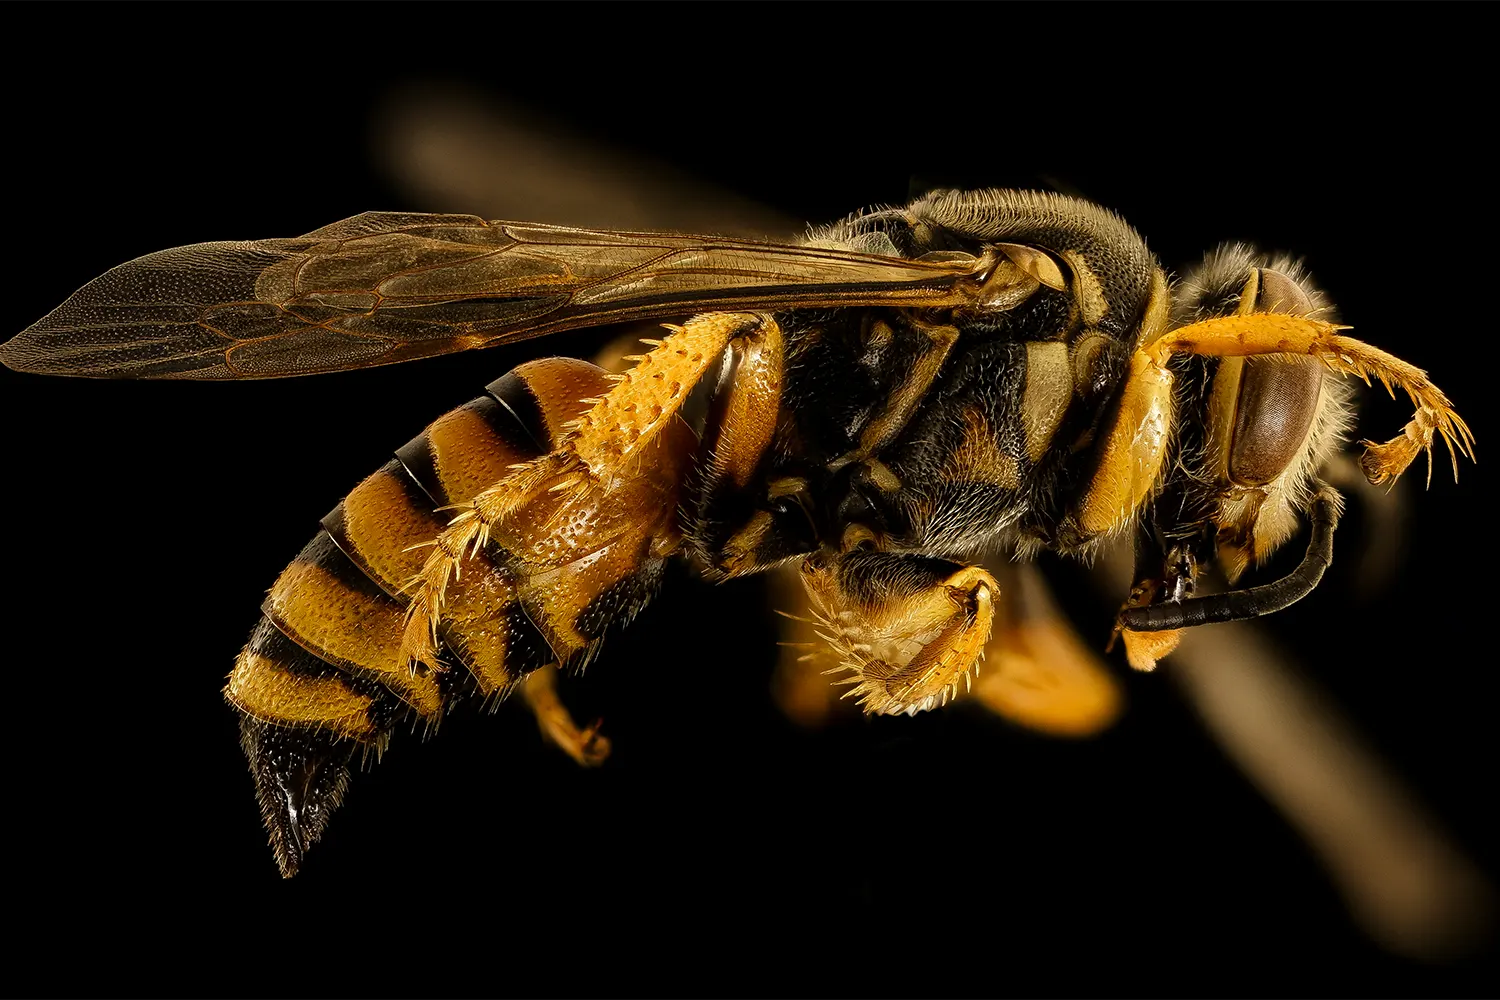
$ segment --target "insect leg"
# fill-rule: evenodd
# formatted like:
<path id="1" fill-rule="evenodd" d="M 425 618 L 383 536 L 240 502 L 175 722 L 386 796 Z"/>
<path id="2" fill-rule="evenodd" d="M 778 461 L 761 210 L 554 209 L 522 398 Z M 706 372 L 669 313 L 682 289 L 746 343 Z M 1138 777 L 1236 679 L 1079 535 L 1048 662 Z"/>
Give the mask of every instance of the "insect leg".
<path id="1" fill-rule="evenodd" d="M 450 618 L 452 594 L 463 586 L 464 568 L 479 556 L 509 567 L 525 610 L 561 663 L 587 654 L 609 625 L 627 622 L 653 594 L 665 561 L 681 544 L 677 510 L 697 440 L 679 414 L 692 388 L 719 361 L 730 342 L 756 336 L 771 319 L 753 314 L 706 314 L 677 329 L 600 395 L 584 401 L 588 408 L 572 422 L 553 451 L 511 470 L 509 475 L 476 494 L 438 538 L 414 583 L 402 653 L 414 662 L 438 666 L 437 643 L 443 624 Z"/>
<path id="2" fill-rule="evenodd" d="M 1434 437 L 1440 435 L 1449 449 L 1457 476 L 1457 458 L 1461 454 L 1473 460 L 1473 436 L 1467 425 L 1452 409 L 1449 399 L 1429 380 L 1425 372 L 1391 354 L 1338 332 L 1348 328 L 1310 318 L 1271 313 L 1213 317 L 1169 332 L 1144 349 L 1161 365 L 1172 352 L 1227 357 L 1287 354 L 1312 356 L 1336 373 L 1365 379 L 1378 378 L 1393 395 L 1396 386 L 1407 392 L 1417 410 L 1400 435 L 1384 443 L 1366 441 L 1361 466 L 1370 483 L 1380 483 L 1399 477 L 1420 452 L 1430 457 Z"/>
<path id="3" fill-rule="evenodd" d="M 1029 728 L 1055 736 L 1085 737 L 1111 726 L 1125 707 L 1121 683 L 1083 639 L 1057 606 L 1039 569 L 1029 564 L 1004 563 L 990 567 L 1002 587 L 1003 599 L 998 602 L 993 634 L 983 653 L 986 667 L 975 679 L 972 696 L 992 712 Z"/>
<path id="4" fill-rule="evenodd" d="M 770 321 L 732 341 L 716 384 L 707 397 L 707 407 L 695 476 L 694 503 L 686 529 L 689 548 L 712 574 L 726 576 L 758 571 L 793 554 L 802 554 L 815 547 L 809 532 L 787 531 L 788 523 L 804 523 L 807 516 L 785 517 L 801 503 L 808 483 L 802 476 L 786 476 L 752 486 L 777 429 L 781 408 L 785 366 L 783 334 L 778 325 Z"/>
<path id="5" fill-rule="evenodd" d="M 599 722 L 583 729 L 578 726 L 561 700 L 557 690 L 557 669 L 549 666 L 534 671 L 525 678 L 520 687 L 522 697 L 536 719 L 540 732 L 546 740 L 559 748 L 581 766 L 592 767 L 603 763 L 610 753 L 610 742 L 599 732 Z"/>
<path id="6" fill-rule="evenodd" d="M 1158 484 L 1170 437 L 1174 375 L 1164 363 L 1143 350 L 1134 353 L 1115 417 L 1100 446 L 1101 454 L 1093 477 L 1072 514 L 1073 529 L 1083 538 L 1093 538 L 1129 524 L 1135 513 Z"/>
<path id="7" fill-rule="evenodd" d="M 829 673 L 847 672 L 851 675 L 836 683 L 852 685 L 844 697 L 854 697 L 868 714 L 913 714 L 945 703 L 970 684 L 990 634 L 999 587 L 994 577 L 983 568 L 922 556 L 861 549 L 840 554 L 822 553 L 804 560 L 801 577 L 820 627 L 816 634 L 831 646 L 840 661 Z"/>
<path id="8" fill-rule="evenodd" d="M 728 492 L 742 493 L 755 473 L 775 431 L 784 382 L 784 340 L 781 329 L 774 321 L 767 321 L 738 333 L 730 343 L 728 363 L 722 368 L 705 423 L 699 472 L 701 505 L 708 506 Z"/>
<path id="9" fill-rule="evenodd" d="M 1213 364 L 1193 363 L 1188 354 L 1166 354 L 1182 383 L 1176 390 L 1176 452 L 1191 473 L 1170 476 L 1154 500 L 1152 516 L 1136 523 L 1136 572 L 1126 609 L 1132 611 L 1163 601 L 1174 604 L 1193 594 L 1201 566 L 1216 561 L 1231 586 L 1254 561 L 1263 561 L 1295 532 L 1301 513 L 1313 505 L 1312 477 L 1337 446 L 1345 411 L 1342 392 L 1319 360 L 1306 354 L 1215 358 Z M 1272 313 L 1285 316 L 1326 318 L 1327 300 L 1294 261 L 1265 258 L 1248 246 L 1227 246 L 1211 254 L 1185 277 L 1172 308 L 1180 328 L 1211 318 Z M 1177 646 L 1182 629 L 1164 627 L 1150 631 L 1120 630 L 1130 663 L 1138 669 L 1150 669 Z"/>
<path id="10" fill-rule="evenodd" d="M 993 629 L 983 654 L 985 669 L 976 673 L 969 696 L 987 710 L 1025 727 L 1054 736 L 1085 737 L 1111 726 L 1124 706 L 1120 682 L 1059 611 L 1040 572 L 1031 565 L 997 561 L 985 567 L 1001 586 L 995 594 Z M 830 687 L 826 673 L 839 671 L 843 660 L 841 650 L 819 639 L 818 631 L 828 632 L 825 624 L 809 617 L 786 613 L 781 622 L 782 648 L 773 681 L 773 695 L 784 714 L 800 725 L 814 728 L 828 723 L 839 708 L 838 689 Z M 791 570 L 773 573 L 773 586 L 779 606 L 792 607 L 803 589 Z"/>

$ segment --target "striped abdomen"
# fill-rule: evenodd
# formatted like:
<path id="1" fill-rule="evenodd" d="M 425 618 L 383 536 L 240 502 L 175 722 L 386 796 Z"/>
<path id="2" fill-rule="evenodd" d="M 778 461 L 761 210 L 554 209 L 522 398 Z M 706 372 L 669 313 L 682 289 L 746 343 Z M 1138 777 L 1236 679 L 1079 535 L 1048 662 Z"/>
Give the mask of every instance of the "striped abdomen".
<path id="1" fill-rule="evenodd" d="M 514 466 L 556 449 L 568 427 L 613 381 L 604 370 L 575 359 L 549 358 L 523 365 L 489 385 L 487 394 L 443 415 L 397 453 L 397 457 L 358 485 L 322 522 L 323 528 L 276 580 L 262 607 L 262 616 L 229 677 L 224 695 L 242 715 L 242 740 L 282 874 L 292 875 L 342 797 L 354 751 L 380 753 L 398 720 L 417 719 L 430 730 L 454 701 L 472 693 L 496 703 L 533 669 L 584 653 L 615 620 L 629 618 L 655 591 L 664 557 L 637 539 L 609 537 L 581 559 L 566 551 L 549 563 L 545 553 L 509 553 L 494 545 L 465 564 L 461 578 L 450 587 L 441 638 L 448 671 L 412 670 L 402 654 L 407 584 L 422 568 L 432 542 L 450 519 L 445 510 L 510 477 Z M 649 493 L 639 499 L 675 511 L 676 497 Z M 538 525 L 537 538 L 551 537 L 557 525 Z"/>

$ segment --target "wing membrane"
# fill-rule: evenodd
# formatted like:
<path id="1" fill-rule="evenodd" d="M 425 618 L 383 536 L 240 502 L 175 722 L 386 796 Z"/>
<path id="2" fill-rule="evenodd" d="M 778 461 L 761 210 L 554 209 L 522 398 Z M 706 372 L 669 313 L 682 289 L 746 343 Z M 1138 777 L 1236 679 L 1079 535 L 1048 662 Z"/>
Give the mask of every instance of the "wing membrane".
<path id="1" fill-rule="evenodd" d="M 373 366 L 521 340 L 571 328 L 709 310 L 868 305 L 951 306 L 970 301 L 978 262 L 906 260 L 828 249 L 699 236 L 598 231 L 484 220 L 474 216 L 366 213 L 292 239 L 197 244 L 163 251 L 120 265 L 81 288 L 57 309 L 0 347 L 0 360 L 15 370 L 96 377 L 222 379 L 279 377 Z"/>

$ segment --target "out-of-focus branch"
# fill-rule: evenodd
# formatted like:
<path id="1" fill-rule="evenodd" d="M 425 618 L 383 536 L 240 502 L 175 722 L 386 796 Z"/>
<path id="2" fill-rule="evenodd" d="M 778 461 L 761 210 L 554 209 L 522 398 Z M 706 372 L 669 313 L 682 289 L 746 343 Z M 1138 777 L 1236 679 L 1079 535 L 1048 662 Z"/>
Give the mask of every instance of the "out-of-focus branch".
<path id="1" fill-rule="evenodd" d="M 421 84 L 393 92 L 372 124 L 376 155 L 396 184 L 410 193 L 423 210 L 466 212 L 490 217 L 607 229 L 675 231 L 784 239 L 801 233 L 805 221 L 791 219 L 730 191 L 698 179 L 664 159 L 632 155 L 592 141 L 536 113 L 499 104 L 458 85 Z M 691 156 L 691 150 L 665 151 L 663 155 Z"/>
<path id="2" fill-rule="evenodd" d="M 1365 742 L 1335 703 L 1292 665 L 1297 661 L 1252 624 L 1228 623 L 1185 630 L 1183 641 L 1157 672 L 1174 680 L 1215 741 L 1318 855 L 1357 923 L 1388 950 L 1414 958 L 1437 962 L 1467 954 L 1491 932 L 1495 894 L 1483 873 L 1451 841 Z M 1124 547 L 1117 547 L 1104 558 L 1098 579 L 1115 598 L 1128 591 L 1132 560 Z"/>
<path id="3" fill-rule="evenodd" d="M 1164 664 L 1164 672 L 1176 681 L 1223 749 L 1318 854 L 1360 926 L 1389 949 L 1412 957 L 1437 960 L 1464 953 L 1486 933 L 1493 916 L 1493 891 L 1475 865 L 1464 857 L 1363 742 L 1343 714 L 1307 680 L 1288 667 L 1289 657 L 1252 626 L 1229 624 L 1189 630 L 1178 650 Z"/>

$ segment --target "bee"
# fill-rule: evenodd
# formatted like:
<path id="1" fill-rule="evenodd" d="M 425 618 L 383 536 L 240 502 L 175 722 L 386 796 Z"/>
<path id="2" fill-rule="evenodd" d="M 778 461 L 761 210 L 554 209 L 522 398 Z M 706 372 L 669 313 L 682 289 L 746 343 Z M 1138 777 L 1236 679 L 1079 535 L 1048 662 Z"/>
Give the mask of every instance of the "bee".
<path id="1" fill-rule="evenodd" d="M 1072 197 L 1025 191 L 935 191 L 901 208 L 865 210 L 789 244 L 661 233 L 597 231 L 451 215 L 366 213 L 292 239 L 202 244 L 154 253 L 111 270 L 0 348 L 0 361 L 19 371 L 98 377 L 225 380 L 286 377 L 396 363 L 606 324 L 685 317 L 618 372 L 563 356 L 523 363 L 429 425 L 323 518 L 321 529 L 274 583 L 226 685 L 279 869 L 293 876 L 344 797 L 356 757 L 377 758 L 403 721 L 431 729 L 465 700 L 494 706 L 518 691 L 549 738 L 582 764 L 600 763 L 610 748 L 595 726 L 578 726 L 557 696 L 555 670 L 579 670 L 656 595 L 674 558 L 719 581 L 797 565 L 812 630 L 845 693 L 872 715 L 914 714 L 941 706 L 971 686 L 987 648 L 1004 675 L 1016 586 L 982 560 L 1053 552 L 1088 560 L 1113 538 L 1133 540 L 1136 572 L 1116 626 L 1131 665 L 1148 670 L 1193 626 L 1269 615 L 1308 595 L 1330 563 L 1341 497 L 1321 476 L 1352 419 L 1343 377 L 1375 379 L 1410 396 L 1414 416 L 1393 439 L 1365 443 L 1359 466 L 1371 484 L 1393 481 L 1442 441 L 1453 460 L 1473 456 L 1471 431 L 1421 369 L 1346 334 L 1318 286 L 1292 262 L 1243 247 L 1220 248 L 1174 285 L 1139 235 L 1115 213 Z M 1300 564 L 1280 580 L 1241 584 L 1307 521 L 1309 542 Z"/>

